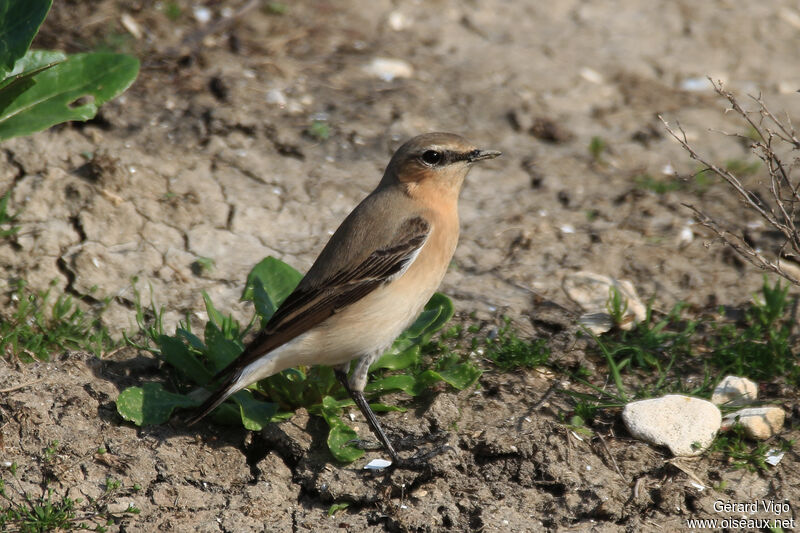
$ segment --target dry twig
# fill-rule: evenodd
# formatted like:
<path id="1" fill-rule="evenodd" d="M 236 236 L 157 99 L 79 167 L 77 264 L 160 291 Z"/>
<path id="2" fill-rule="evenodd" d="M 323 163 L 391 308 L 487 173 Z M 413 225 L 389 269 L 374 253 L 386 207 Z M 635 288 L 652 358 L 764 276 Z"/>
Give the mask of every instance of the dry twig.
<path id="1" fill-rule="evenodd" d="M 796 158 L 789 164 L 784 162 L 784 156 L 777 152 L 781 150 L 800 150 L 800 141 L 788 116 L 780 121 L 768 108 L 761 95 L 751 97 L 758 107 L 755 111 L 747 111 L 739 103 L 735 95 L 724 89 L 722 83 L 710 80 L 716 92 L 730 103 L 729 110 L 740 116 L 751 130 L 751 135 L 729 134 L 748 142 L 751 152 L 764 162 L 768 175 L 768 182 L 763 184 L 766 191 L 761 191 L 750 188 L 730 169 L 719 166 L 698 153 L 690 143 L 680 123 L 676 124 L 676 132 L 660 115 L 659 118 L 671 136 L 677 140 L 693 159 L 726 182 L 748 209 L 755 212 L 770 226 L 780 232 L 785 241 L 771 255 L 754 247 L 745 237 L 741 227 L 727 227 L 719 221 L 709 216 L 696 206 L 689 204 L 683 204 L 693 212 L 698 223 L 711 230 L 727 245 L 745 260 L 763 270 L 774 272 L 796 285 L 800 285 L 800 269 L 790 269 L 782 258 L 793 258 L 800 261 L 800 235 L 795 221 L 800 204 L 800 176 L 793 176 L 792 172 L 800 159 Z"/>

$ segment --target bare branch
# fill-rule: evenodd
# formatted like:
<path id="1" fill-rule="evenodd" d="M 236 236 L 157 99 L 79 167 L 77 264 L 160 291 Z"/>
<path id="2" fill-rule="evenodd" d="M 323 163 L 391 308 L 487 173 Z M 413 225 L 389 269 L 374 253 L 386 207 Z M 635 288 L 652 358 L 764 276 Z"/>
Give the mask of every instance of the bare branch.
<path id="1" fill-rule="evenodd" d="M 800 176 L 793 176 L 792 172 L 800 163 L 800 158 L 795 158 L 787 166 L 779 153 L 800 150 L 800 141 L 788 116 L 782 122 L 768 108 L 761 94 L 750 97 L 758 107 L 752 111 L 746 111 L 739 103 L 735 95 L 724 88 L 722 83 L 709 78 L 714 90 L 730 104 L 726 111 L 738 115 L 750 129 L 750 134 L 717 132 L 747 141 L 752 154 L 764 162 L 768 180 L 752 185 L 745 185 L 732 169 L 717 165 L 698 153 L 688 141 L 686 133 L 678 122 L 675 130 L 659 115 L 660 119 L 667 131 L 686 151 L 690 158 L 700 163 L 705 169 L 720 177 L 742 201 L 747 209 L 754 212 L 770 226 L 782 235 L 784 240 L 775 249 L 766 252 L 756 248 L 744 236 L 744 230 L 735 224 L 727 226 L 712 218 L 693 205 L 682 204 L 692 211 L 698 223 L 712 231 L 721 241 L 749 263 L 761 269 L 775 273 L 796 285 L 800 285 L 800 266 L 786 260 L 791 257 L 800 258 L 800 236 L 795 220 L 800 203 Z"/>

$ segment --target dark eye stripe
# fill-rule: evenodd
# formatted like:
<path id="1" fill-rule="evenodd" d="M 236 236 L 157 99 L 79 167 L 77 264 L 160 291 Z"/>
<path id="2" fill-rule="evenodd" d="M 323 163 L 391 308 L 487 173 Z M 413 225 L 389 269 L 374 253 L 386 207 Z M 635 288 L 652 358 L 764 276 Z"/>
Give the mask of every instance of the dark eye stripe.
<path id="1" fill-rule="evenodd" d="M 474 154 L 477 150 L 466 152 L 458 152 L 446 150 L 447 151 L 443 151 L 445 164 L 460 161 L 469 160 Z"/>

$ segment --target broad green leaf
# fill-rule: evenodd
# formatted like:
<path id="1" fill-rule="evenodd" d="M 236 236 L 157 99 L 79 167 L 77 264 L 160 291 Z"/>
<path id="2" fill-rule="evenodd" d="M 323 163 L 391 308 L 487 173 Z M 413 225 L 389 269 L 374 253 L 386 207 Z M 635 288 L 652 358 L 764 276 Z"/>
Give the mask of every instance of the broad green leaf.
<path id="1" fill-rule="evenodd" d="M 413 376 L 406 374 L 400 374 L 372 380 L 365 388 L 365 392 L 372 393 L 382 393 L 399 390 L 411 395 L 416 395 L 415 386 L 417 381 Z"/>
<path id="2" fill-rule="evenodd" d="M 458 390 L 462 390 L 473 384 L 481 375 L 482 371 L 473 364 L 466 363 L 453 366 L 438 372 L 440 378 L 447 383 Z"/>
<path id="3" fill-rule="evenodd" d="M 279 306 L 294 289 L 303 277 L 302 274 L 287 264 L 273 257 L 267 257 L 258 263 L 250 272 L 242 295 L 242 300 L 253 300 L 253 283 L 256 278 L 260 280 L 264 289 L 275 306 Z"/>
<path id="4" fill-rule="evenodd" d="M 117 399 L 117 411 L 124 419 L 132 422 L 138 426 L 160 424 L 167 421 L 176 407 L 184 408 L 198 406 L 200 402 L 187 396 L 176 394 L 166 391 L 160 383 L 147 383 L 140 387 L 131 387 L 122 391 Z"/>
<path id="5" fill-rule="evenodd" d="M 426 310 L 438 309 L 440 311 L 432 322 L 428 323 L 421 336 L 420 343 L 424 345 L 428 342 L 434 333 L 438 331 L 451 319 L 454 314 L 454 306 L 450 298 L 440 293 L 435 293 L 426 305 Z"/>
<path id="6" fill-rule="evenodd" d="M 382 356 L 370 367 L 370 371 L 374 371 L 379 369 L 396 370 L 403 370 L 419 362 L 420 356 L 420 349 L 419 345 L 413 345 L 399 353 L 392 350 L 388 351 Z"/>
<path id="7" fill-rule="evenodd" d="M 341 462 L 349 463 L 363 456 L 364 451 L 355 447 L 349 443 L 354 440 L 358 439 L 358 434 L 341 420 L 342 401 L 337 401 L 334 397 L 326 396 L 322 399 L 321 414 L 330 428 L 329 434 L 327 440 L 328 447 L 335 459 Z"/>
<path id="8" fill-rule="evenodd" d="M 191 351 L 187 345 L 182 342 L 179 338 L 160 335 L 157 340 L 160 350 L 162 358 L 179 371 L 199 385 L 205 385 L 210 381 L 212 374 L 197 358 Z"/>
<path id="9" fill-rule="evenodd" d="M 189 331 L 183 328 L 176 328 L 176 335 L 182 337 L 187 340 L 190 346 L 196 350 L 203 352 L 206 350 L 205 344 L 195 335 Z"/>
<path id="10" fill-rule="evenodd" d="M 5 0 L 0 3 L 0 79 L 5 78 L 4 74 L 13 69 L 16 60 L 24 55 L 28 49 L 39 28 L 44 20 L 51 6 L 52 0 Z"/>
<path id="11" fill-rule="evenodd" d="M 242 424 L 247 429 L 253 431 L 260 431 L 263 427 L 272 422 L 273 416 L 277 413 L 278 405 L 274 403 L 255 399 L 250 390 L 242 390 L 233 395 L 232 399 L 239 405 Z"/>
<path id="12" fill-rule="evenodd" d="M 60 52 L 38 51 L 29 51 L 24 57 L 19 59 L 9 76 L 0 82 L 0 117 L 4 114 L 5 110 L 21 95 L 35 84 L 34 77 L 38 73 L 51 67 L 64 60 L 66 56 Z"/>
<path id="13" fill-rule="evenodd" d="M 374 413 L 383 412 L 406 412 L 407 409 L 400 407 L 391 405 L 387 405 L 382 403 L 372 403 L 371 401 L 370 406 Z"/>
<path id="14" fill-rule="evenodd" d="M 277 305 L 272 299 L 266 291 L 261 280 L 257 277 L 253 279 L 252 290 L 253 302 L 258 316 L 261 317 L 261 322 L 263 328 L 277 309 Z"/>
<path id="15" fill-rule="evenodd" d="M 444 381 L 458 390 L 462 390 L 476 381 L 481 374 L 481 370 L 471 364 L 465 364 L 467 363 L 454 366 L 444 370 L 437 371 L 430 369 L 417 376 L 417 382 L 413 391 L 417 394 L 421 393 L 424 389 L 439 381 Z"/>
<path id="16" fill-rule="evenodd" d="M 338 419 L 333 421 L 333 425 L 331 425 L 331 421 L 326 418 L 330 426 L 330 430 L 327 440 L 328 447 L 335 459 L 341 462 L 348 463 L 356 460 L 364 455 L 364 451 L 348 443 L 359 438 L 357 433 L 351 428 Z"/>
<path id="17" fill-rule="evenodd" d="M 87 120 L 95 116 L 99 106 L 118 95 L 130 86 L 138 73 L 139 61 L 132 56 L 121 54 L 91 53 L 72 55 L 64 61 L 29 78 L 35 83 L 15 98 L 0 114 L 0 141 L 16 136 L 29 134 L 69 120 Z"/>
<path id="18" fill-rule="evenodd" d="M 226 367 L 237 357 L 243 352 L 243 346 L 239 343 L 226 337 L 215 324 L 210 321 L 206 323 L 205 332 L 205 344 L 207 348 L 205 354 L 209 361 L 213 364 L 215 371 L 219 371 Z"/>

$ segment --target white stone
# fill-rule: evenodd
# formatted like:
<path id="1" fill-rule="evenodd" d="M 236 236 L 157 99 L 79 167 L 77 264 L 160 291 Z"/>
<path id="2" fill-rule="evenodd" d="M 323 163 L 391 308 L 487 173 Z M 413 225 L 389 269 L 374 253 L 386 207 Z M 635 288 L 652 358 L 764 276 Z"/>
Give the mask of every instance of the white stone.
<path id="1" fill-rule="evenodd" d="M 766 406 L 767 407 L 747 408 L 736 411 L 725 416 L 722 424 L 723 428 L 729 428 L 738 421 L 743 427 L 747 436 L 753 439 L 760 440 L 768 439 L 780 431 L 783 427 L 785 419 L 785 412 L 780 407 Z"/>
<path id="2" fill-rule="evenodd" d="M 632 436 L 653 444 L 666 446 L 675 456 L 691 456 L 700 454 L 710 446 L 721 425 L 721 414 L 717 406 L 705 400 L 681 395 L 668 395 L 663 397 L 632 402 L 626 405 L 622 414 L 623 420 Z"/>
<path id="3" fill-rule="evenodd" d="M 724 405 L 728 406 L 741 405 L 753 402 L 757 399 L 758 392 L 758 388 L 757 384 L 749 379 L 732 375 L 727 375 L 715 388 L 711 398 L 711 402 L 719 406 Z"/>
<path id="4" fill-rule="evenodd" d="M 581 307 L 585 313 L 580 317 L 579 322 L 595 334 L 599 334 L 609 330 L 615 325 L 612 319 L 608 312 L 608 304 L 612 295 L 612 289 L 616 289 L 626 303 L 627 307 L 623 315 L 621 323 L 616 326 L 624 330 L 631 330 L 636 323 L 643 321 L 646 317 L 646 305 L 641 301 L 633 284 L 627 280 L 617 280 L 608 276 L 586 271 L 580 271 L 567 274 L 564 278 L 562 287 L 568 297 Z"/>
<path id="5" fill-rule="evenodd" d="M 367 65 L 363 68 L 366 72 L 383 80 L 388 82 L 398 78 L 410 78 L 413 74 L 413 67 L 407 62 L 403 60 L 390 58 L 376 57 Z"/>

